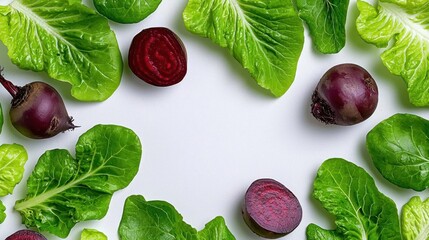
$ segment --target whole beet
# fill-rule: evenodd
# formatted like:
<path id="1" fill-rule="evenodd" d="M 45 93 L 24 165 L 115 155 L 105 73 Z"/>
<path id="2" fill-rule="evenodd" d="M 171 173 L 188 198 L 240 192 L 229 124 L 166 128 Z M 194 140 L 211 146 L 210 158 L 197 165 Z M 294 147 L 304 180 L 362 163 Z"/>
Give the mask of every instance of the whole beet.
<path id="1" fill-rule="evenodd" d="M 9 113 L 12 125 L 22 134 L 30 138 L 39 139 L 53 137 L 59 133 L 76 127 L 73 123 L 73 118 L 69 116 L 63 101 L 59 93 L 51 86 L 43 82 L 32 82 L 21 87 L 15 86 L 1 75 L 0 78 L 0 82 L 12 96 L 11 107 Z"/>
<path id="2" fill-rule="evenodd" d="M 323 75 L 312 95 L 311 114 L 317 119 L 327 124 L 346 125 L 353 125 L 361 122 L 367 119 L 372 115 L 376 108 L 378 103 L 378 90 L 376 82 L 368 72 L 363 68 L 355 64 L 348 63 L 337 65 L 331 68 Z"/>

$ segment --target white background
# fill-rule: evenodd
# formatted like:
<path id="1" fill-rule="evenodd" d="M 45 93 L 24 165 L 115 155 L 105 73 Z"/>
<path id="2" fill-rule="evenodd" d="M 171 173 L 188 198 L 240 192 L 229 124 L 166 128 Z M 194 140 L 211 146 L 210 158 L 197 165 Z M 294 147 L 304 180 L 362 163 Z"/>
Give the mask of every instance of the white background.
<path id="1" fill-rule="evenodd" d="M 358 12 L 354 0 L 350 2 L 347 24 L 347 44 L 339 54 L 321 55 L 314 50 L 306 27 L 304 47 L 297 70 L 295 81 L 284 96 L 275 98 L 261 88 L 228 52 L 210 41 L 192 34 L 185 29 L 181 16 L 187 0 L 163 0 L 157 10 L 145 20 L 137 24 L 125 25 L 111 22 L 111 26 L 116 33 L 124 59 L 124 72 L 121 84 L 117 90 L 108 100 L 98 103 L 86 103 L 77 101 L 70 96 L 68 84 L 49 79 L 46 74 L 21 70 L 11 63 L 4 45 L 0 43 L 0 64 L 5 68 L 4 76 L 19 86 L 35 80 L 45 81 L 57 88 L 63 96 L 69 113 L 81 127 L 45 140 L 34 140 L 23 137 L 11 126 L 8 116 L 10 97 L 7 92 L 0 89 L 0 100 L 5 116 L 5 122 L 0 139 L 0 143 L 20 143 L 27 149 L 29 156 L 24 177 L 12 195 L 1 198 L 7 208 L 7 219 L 0 226 L 0 240 L 23 227 L 19 214 L 13 210 L 15 201 L 25 196 L 26 181 L 40 155 L 47 150 L 58 148 L 68 149 L 74 155 L 74 146 L 79 136 L 96 124 L 118 124 L 133 129 L 141 139 L 143 152 L 140 170 L 130 185 L 114 194 L 108 213 L 102 220 L 83 222 L 76 225 L 67 239 L 78 239 L 82 228 L 94 228 L 105 233 L 111 239 L 118 239 L 117 229 L 121 218 L 124 201 L 131 194 L 141 194 L 148 200 L 165 200 L 174 205 L 186 222 L 199 230 L 214 217 L 220 215 L 224 217 L 229 228 L 238 240 L 261 239 L 248 229 L 241 217 L 241 205 L 246 188 L 256 179 L 266 177 L 273 178 L 287 186 L 298 197 L 303 209 L 302 223 L 284 239 L 305 239 L 305 229 L 310 222 L 333 229 L 333 220 L 311 196 L 313 181 L 318 168 L 323 161 L 332 157 L 342 157 L 366 169 L 375 179 L 380 190 L 396 201 L 399 210 L 411 196 L 425 194 L 396 187 L 384 180 L 373 166 L 365 148 L 365 137 L 367 132 L 382 120 L 398 112 L 415 113 L 429 119 L 428 109 L 412 107 L 409 103 L 404 82 L 398 77 L 391 75 L 382 64 L 379 55 L 381 50 L 363 42 L 357 33 L 354 25 Z M 313 118 L 310 112 L 311 95 L 318 81 L 325 71 L 336 64 L 346 62 L 356 63 L 366 68 L 377 81 L 379 89 L 379 105 L 372 117 L 363 123 L 349 127 L 324 125 Z M 133 75 L 127 65 L 128 48 L 133 36 L 144 28 L 157 26 L 168 27 L 178 34 L 186 46 L 188 55 L 188 72 L 182 83 L 166 88 L 160 88 L 148 85 Z M 86 4 L 93 8 L 92 1 L 86 0 Z M 47 233 L 48 239 L 59 239 Z"/>

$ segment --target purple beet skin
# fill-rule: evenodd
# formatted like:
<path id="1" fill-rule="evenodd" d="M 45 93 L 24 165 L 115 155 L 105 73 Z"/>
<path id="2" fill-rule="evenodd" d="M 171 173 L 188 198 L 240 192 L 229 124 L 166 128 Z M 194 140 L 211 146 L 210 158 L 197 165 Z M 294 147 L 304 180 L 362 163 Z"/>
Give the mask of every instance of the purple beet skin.
<path id="1" fill-rule="evenodd" d="M 174 85 L 182 81 L 186 74 L 187 70 L 187 57 L 186 50 L 183 43 L 179 37 L 173 32 L 170 29 L 162 27 L 152 27 L 143 30 L 134 37 L 131 43 L 129 51 L 128 62 L 130 68 L 135 75 L 144 81 L 152 85 L 163 87 Z"/>
<path id="2" fill-rule="evenodd" d="M 43 235 L 35 231 L 31 230 L 19 230 L 8 237 L 4 240 L 47 240 Z"/>
<path id="3" fill-rule="evenodd" d="M 262 237 L 272 239 L 282 237 L 293 231 L 299 224 L 302 218 L 302 208 L 296 196 L 287 188 L 282 184 L 272 179 L 265 178 L 256 180 L 252 183 L 246 192 L 242 212 L 243 218 L 246 223 L 253 232 Z"/>
<path id="4" fill-rule="evenodd" d="M 361 122 L 369 118 L 374 112 L 377 106 L 378 100 L 378 90 L 376 82 L 370 74 L 363 68 L 354 64 L 347 63 L 334 66 L 323 75 L 313 93 L 312 98 L 311 111 L 313 116 L 317 119 L 327 124 L 346 125 L 353 125 Z"/>
<path id="5" fill-rule="evenodd" d="M 1 75 L 0 76 L 0 82 L 12 96 L 11 107 L 9 113 L 12 125 L 22 134 L 30 138 L 39 139 L 53 137 L 59 133 L 77 127 L 72 123 L 73 119 L 68 114 L 63 101 L 59 93 L 51 86 L 43 82 L 33 82 L 21 87 L 15 86 Z"/>

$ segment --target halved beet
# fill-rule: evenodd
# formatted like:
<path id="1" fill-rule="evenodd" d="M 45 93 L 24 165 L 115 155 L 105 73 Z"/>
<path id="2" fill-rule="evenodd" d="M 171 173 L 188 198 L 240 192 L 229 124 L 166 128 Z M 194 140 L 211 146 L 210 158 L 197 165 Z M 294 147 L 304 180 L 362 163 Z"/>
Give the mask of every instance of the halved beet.
<path id="1" fill-rule="evenodd" d="M 134 37 L 130 46 L 128 60 L 129 67 L 136 76 L 148 83 L 159 87 L 170 86 L 179 83 L 185 77 L 187 70 L 187 57 L 186 50 L 182 41 L 174 32 L 167 28 L 163 27 L 152 27 L 143 30 Z"/>
<path id="2" fill-rule="evenodd" d="M 282 237 L 293 231 L 299 224 L 302 218 L 302 209 L 300 203 L 295 195 L 287 188 L 282 184 L 275 180 L 267 178 L 263 178 L 253 182 L 248 189 L 245 195 L 242 211 L 244 220 L 252 231 L 262 237 L 267 238 L 277 238 Z"/>
<path id="3" fill-rule="evenodd" d="M 14 233 L 5 239 L 6 240 L 47 240 L 43 235 L 35 231 L 26 229 L 24 230 L 20 230 Z"/>

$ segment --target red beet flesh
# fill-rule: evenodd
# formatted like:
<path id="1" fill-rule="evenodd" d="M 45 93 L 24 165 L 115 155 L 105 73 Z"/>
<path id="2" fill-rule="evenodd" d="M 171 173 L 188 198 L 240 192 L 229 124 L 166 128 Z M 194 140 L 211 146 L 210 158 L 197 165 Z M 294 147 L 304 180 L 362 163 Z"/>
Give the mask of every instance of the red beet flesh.
<path id="1" fill-rule="evenodd" d="M 43 235 L 35 231 L 29 230 L 19 230 L 5 239 L 6 240 L 47 240 Z"/>
<path id="2" fill-rule="evenodd" d="M 265 178 L 263 179 L 258 179 L 252 183 L 246 192 L 242 211 L 243 219 L 252 231 L 262 237 L 272 239 L 282 237 L 293 231 L 299 224 L 302 218 L 302 208 L 297 198 L 290 190 L 280 183 L 272 179 Z"/>
<path id="3" fill-rule="evenodd" d="M 376 83 L 370 74 L 363 68 L 354 64 L 347 63 L 334 66 L 325 73 L 320 80 L 312 96 L 311 112 L 315 118 L 327 124 L 346 125 L 353 125 L 361 122 L 369 118 L 374 112 L 377 106 L 378 100 L 378 89 Z"/>
<path id="4" fill-rule="evenodd" d="M 72 123 L 73 119 L 69 117 L 62 99 L 59 93 L 54 88 L 47 84 L 42 82 L 33 82 L 21 87 L 16 86 L 2 76 L 0 76 L 0 82 L 12 96 L 11 107 L 9 113 L 12 125 L 22 134 L 30 138 L 39 139 L 53 137 L 59 133 L 77 127 Z"/>
<path id="5" fill-rule="evenodd" d="M 129 51 L 128 62 L 130 68 L 135 75 L 149 84 L 162 87 L 174 85 L 182 81 L 187 71 L 187 57 L 186 50 L 183 43 L 177 35 L 167 28 L 161 27 L 156 27 L 152 28 L 144 29 L 133 38 Z"/>

